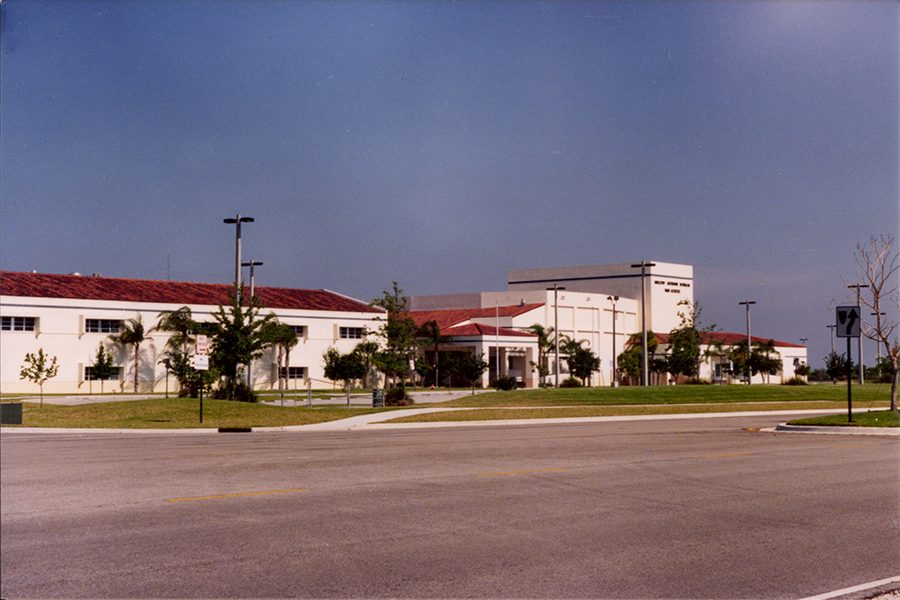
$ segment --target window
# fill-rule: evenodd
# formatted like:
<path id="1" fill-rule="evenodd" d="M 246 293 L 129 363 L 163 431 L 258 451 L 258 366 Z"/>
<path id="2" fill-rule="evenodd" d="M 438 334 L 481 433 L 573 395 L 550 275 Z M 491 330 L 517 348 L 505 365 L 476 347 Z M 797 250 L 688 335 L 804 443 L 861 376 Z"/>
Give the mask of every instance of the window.
<path id="1" fill-rule="evenodd" d="M 357 327 L 340 327 L 339 332 L 339 337 L 342 339 L 362 339 L 364 336 L 364 329 Z"/>
<path id="2" fill-rule="evenodd" d="M 97 381 L 101 379 L 93 375 L 92 367 L 86 366 L 84 369 L 84 381 Z M 107 378 L 103 379 L 107 381 L 112 380 L 120 380 L 120 371 L 121 367 L 115 367 L 110 374 Z"/>
<path id="3" fill-rule="evenodd" d="M 118 333 L 121 325 L 121 320 L 109 319 L 85 319 L 85 331 L 89 333 Z"/>
<path id="4" fill-rule="evenodd" d="M 36 327 L 36 318 L 32 317 L 21 317 L 3 316 L 0 320 L 1 321 L 0 328 L 4 331 L 35 331 Z"/>
<path id="5" fill-rule="evenodd" d="M 300 325 L 291 325 L 291 327 L 298 338 L 306 338 L 306 326 Z"/>
<path id="6" fill-rule="evenodd" d="M 284 367 L 281 367 L 281 377 L 288 379 L 303 379 L 305 376 L 306 367 L 288 367 L 286 373 Z"/>

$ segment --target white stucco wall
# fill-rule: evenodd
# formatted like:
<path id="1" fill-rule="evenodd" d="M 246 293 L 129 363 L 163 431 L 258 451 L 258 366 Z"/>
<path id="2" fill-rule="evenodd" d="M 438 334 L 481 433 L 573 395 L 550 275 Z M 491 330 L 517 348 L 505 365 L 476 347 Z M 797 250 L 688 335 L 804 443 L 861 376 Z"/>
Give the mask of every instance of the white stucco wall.
<path id="1" fill-rule="evenodd" d="M 617 264 L 514 270 L 508 273 L 508 283 L 510 291 L 543 290 L 556 284 L 565 287 L 567 291 L 576 291 L 594 294 L 611 295 L 634 299 L 640 308 L 641 294 L 641 282 L 640 269 L 632 268 L 629 263 Z M 684 300 L 694 302 L 693 266 L 689 265 L 648 260 L 656 265 L 647 269 L 645 294 L 646 302 L 648 329 L 666 334 L 680 324 L 677 314 L 681 309 L 677 304 Z M 636 330 L 641 329 L 639 308 Z"/>
<path id="2" fill-rule="evenodd" d="M 85 333 L 84 326 L 85 319 L 109 319 L 124 320 L 140 316 L 146 329 L 155 326 L 160 312 L 175 310 L 184 305 L 149 303 L 0 296 L 0 316 L 37 317 L 37 332 L 0 331 L 0 390 L 5 393 L 38 392 L 38 385 L 18 379 L 25 354 L 43 348 L 44 352 L 57 357 L 60 373 L 44 385 L 45 393 L 84 393 L 100 391 L 100 383 L 83 381 L 84 368 L 92 363 L 99 344 L 104 343 L 112 350 L 115 364 L 121 367 L 119 381 L 104 381 L 104 391 L 132 392 L 134 373 L 133 349 L 125 353 L 109 340 L 109 333 Z M 307 376 L 312 378 L 314 388 L 326 385 L 321 355 L 332 345 L 342 352 L 350 352 L 362 339 L 339 339 L 339 327 L 360 327 L 375 332 L 381 325 L 377 313 L 338 312 L 288 309 L 266 310 L 262 313 L 274 312 L 281 323 L 306 326 L 306 334 L 291 351 L 290 367 L 305 367 Z M 164 367 L 158 364 L 170 334 L 159 331 L 150 332 L 151 339 L 141 345 L 139 373 L 141 392 L 164 391 L 166 384 Z M 269 389 L 275 381 L 275 350 L 269 350 L 251 366 L 255 389 Z M 197 321 L 213 321 L 212 315 L 219 307 L 204 305 L 188 305 Z M 304 388 L 306 380 L 289 380 L 289 388 Z M 174 378 L 169 379 L 169 389 L 173 390 L 176 385 Z"/>

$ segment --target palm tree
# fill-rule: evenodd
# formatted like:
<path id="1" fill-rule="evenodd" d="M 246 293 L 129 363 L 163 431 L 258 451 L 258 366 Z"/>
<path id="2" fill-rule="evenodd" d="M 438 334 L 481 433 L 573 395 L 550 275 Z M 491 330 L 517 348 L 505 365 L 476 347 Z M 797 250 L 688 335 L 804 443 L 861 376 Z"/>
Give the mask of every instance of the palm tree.
<path id="1" fill-rule="evenodd" d="M 380 349 L 378 342 L 359 342 L 352 352 L 358 354 L 366 368 L 366 373 L 364 381 L 364 387 L 377 387 L 378 383 L 377 372 L 375 366 Z"/>
<path id="2" fill-rule="evenodd" d="M 279 389 L 282 400 L 284 396 L 284 390 L 289 372 L 290 356 L 290 351 L 298 342 L 298 337 L 294 328 L 287 324 L 271 322 L 264 330 L 263 335 L 268 344 L 273 345 L 277 348 L 277 366 Z"/>
<path id="3" fill-rule="evenodd" d="M 138 393 L 139 377 L 139 361 L 140 345 L 151 337 L 149 334 L 156 328 L 145 329 L 140 314 L 138 314 L 137 318 L 124 320 L 120 330 L 117 334 L 112 334 L 108 337 L 115 342 L 124 346 L 134 346 L 134 392 Z"/>
<path id="4" fill-rule="evenodd" d="M 526 329 L 538 337 L 538 358 L 536 366 L 538 370 L 541 386 L 545 385 L 545 378 L 549 373 L 549 369 L 546 363 L 546 357 L 548 353 L 553 346 L 553 340 L 554 328 L 535 323 Z"/>
<path id="5" fill-rule="evenodd" d="M 163 331 L 174 333 L 167 342 L 166 346 L 173 350 L 180 349 L 184 355 L 188 355 L 188 345 L 193 342 L 192 333 L 197 329 L 197 323 L 193 320 L 191 308 L 184 306 L 176 310 L 160 312 L 158 316 L 160 320 L 156 328 Z"/>

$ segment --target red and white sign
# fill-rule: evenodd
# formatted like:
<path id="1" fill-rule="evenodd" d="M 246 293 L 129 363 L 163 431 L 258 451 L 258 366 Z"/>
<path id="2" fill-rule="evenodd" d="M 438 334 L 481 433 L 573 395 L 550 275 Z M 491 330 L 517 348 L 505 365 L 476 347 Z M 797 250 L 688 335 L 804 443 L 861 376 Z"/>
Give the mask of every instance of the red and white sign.
<path id="1" fill-rule="evenodd" d="M 208 355 L 208 337 L 205 335 L 196 335 L 196 341 L 195 345 L 196 347 L 195 354 L 202 355 Z"/>

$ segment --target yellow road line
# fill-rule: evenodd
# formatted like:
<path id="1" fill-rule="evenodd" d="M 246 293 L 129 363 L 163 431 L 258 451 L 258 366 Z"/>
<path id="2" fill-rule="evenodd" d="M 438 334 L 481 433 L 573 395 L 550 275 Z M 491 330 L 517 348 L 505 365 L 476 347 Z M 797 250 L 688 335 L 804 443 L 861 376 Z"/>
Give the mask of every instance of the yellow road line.
<path id="1" fill-rule="evenodd" d="M 569 471 L 565 468 L 546 468 L 542 469 L 532 469 L 498 472 L 479 473 L 476 477 L 492 477 L 511 476 L 532 474 L 539 473 L 556 473 Z"/>
<path id="2" fill-rule="evenodd" d="M 171 503 L 212 500 L 239 497 L 247 497 L 305 492 L 305 488 L 290 488 L 288 489 L 240 492 L 223 494 L 192 497 L 174 498 L 164 500 Z"/>

